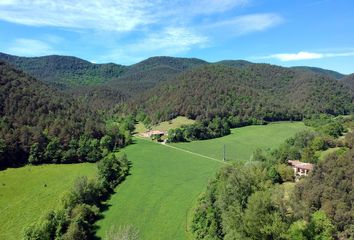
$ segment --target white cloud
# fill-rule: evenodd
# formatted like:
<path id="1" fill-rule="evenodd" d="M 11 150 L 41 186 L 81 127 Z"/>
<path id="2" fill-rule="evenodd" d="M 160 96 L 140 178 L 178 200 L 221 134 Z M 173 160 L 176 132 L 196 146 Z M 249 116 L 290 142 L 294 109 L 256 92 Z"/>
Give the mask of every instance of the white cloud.
<path id="1" fill-rule="evenodd" d="M 183 52 L 188 50 L 194 45 L 199 45 L 199 46 L 204 44 L 208 41 L 207 37 L 201 36 L 185 28 L 172 27 L 170 28 L 165 28 L 162 32 L 150 34 L 146 38 L 141 41 L 130 46 L 131 49 L 138 52 L 141 51 L 150 51 L 163 50 L 166 54 L 170 54 Z"/>
<path id="2" fill-rule="evenodd" d="M 151 5 L 148 1 L 142 0 L 109 0 L 105 1 L 83 0 L 58 0 L 54 1 L 48 0 L 36 0 L 32 1 L 22 0 L 8 0 L 5 2 L 0 2 L 0 19 L 11 22 L 21 24 L 35 26 L 50 26 L 72 28 L 78 28 L 117 31 L 129 31 L 134 29 L 138 26 L 148 24 L 154 21 L 153 16 L 149 11 Z"/>
<path id="3" fill-rule="evenodd" d="M 354 52 L 331 53 L 319 53 L 311 52 L 301 51 L 297 53 L 285 53 L 273 54 L 265 57 L 261 57 L 261 58 L 266 59 L 275 59 L 286 62 L 287 61 L 293 61 L 304 60 L 317 59 L 326 58 L 337 57 L 341 57 L 354 56 Z"/>
<path id="4" fill-rule="evenodd" d="M 135 59 L 142 56 L 161 55 L 174 55 L 188 51 L 193 47 L 203 47 L 210 43 L 213 38 L 228 38 L 259 31 L 263 31 L 282 22 L 280 15 L 267 13 L 259 14 L 252 14 L 234 17 L 229 20 L 225 19 L 235 7 L 241 8 L 248 5 L 254 0 L 191 0 L 187 1 L 173 0 L 106 0 L 102 1 L 88 0 L 0 0 L 0 20 L 24 25 L 40 27 L 44 26 L 65 28 L 67 30 L 74 31 L 82 37 L 76 42 L 85 41 L 86 45 L 99 46 L 111 50 L 111 56 L 116 53 L 124 57 Z M 36 45 L 32 51 L 25 48 L 21 42 L 14 43 L 11 47 L 11 51 L 27 55 L 46 54 L 51 50 L 50 44 L 57 45 L 66 40 L 56 36 L 42 37 L 40 45 L 38 40 L 33 40 L 32 45 Z"/>
<path id="5" fill-rule="evenodd" d="M 195 0 L 185 3 L 175 0 L 170 1 L 156 0 L 107 0 L 103 1 L 89 0 L 35 0 L 31 1 L 25 0 L 0 0 L 0 19 L 15 23 L 33 26 L 50 26 L 70 28 L 105 30 L 121 32 L 131 31 L 141 27 L 156 23 L 160 24 L 162 20 L 167 21 L 173 21 L 173 18 L 180 18 L 180 16 L 194 17 L 195 15 L 219 13 L 230 10 L 237 6 L 241 6 L 247 4 L 250 0 Z"/>
<path id="6" fill-rule="evenodd" d="M 133 43 L 124 45 L 120 48 L 111 50 L 110 53 L 102 57 L 99 61 L 114 61 L 123 62 L 127 64 L 133 63 L 141 60 L 150 56 L 163 55 L 169 55 L 174 56 L 184 52 L 188 51 L 195 46 L 202 47 L 208 44 L 208 38 L 204 36 L 197 34 L 190 30 L 186 28 L 176 27 L 171 27 L 162 30 L 159 32 L 149 34 L 143 39 Z"/>
<path id="7" fill-rule="evenodd" d="M 312 59 L 316 59 L 323 58 L 323 54 L 318 53 L 306 52 L 301 52 L 303 51 L 296 53 L 288 53 L 274 54 L 269 57 L 271 58 L 275 58 L 281 61 L 292 61 L 301 60 Z"/>
<path id="8" fill-rule="evenodd" d="M 36 56 L 52 54 L 56 51 L 47 43 L 39 40 L 32 39 L 28 39 L 20 38 L 22 39 L 17 39 L 12 43 L 10 45 L 7 49 L 7 52 L 11 54 L 22 56 Z"/>
<path id="9" fill-rule="evenodd" d="M 209 26 L 212 28 L 223 28 L 227 27 L 236 34 L 240 35 L 249 33 L 254 32 L 263 31 L 267 29 L 275 26 L 283 22 L 283 18 L 277 14 L 266 13 L 262 14 L 252 14 L 235 17 L 235 18 L 225 21 L 218 22 Z"/>

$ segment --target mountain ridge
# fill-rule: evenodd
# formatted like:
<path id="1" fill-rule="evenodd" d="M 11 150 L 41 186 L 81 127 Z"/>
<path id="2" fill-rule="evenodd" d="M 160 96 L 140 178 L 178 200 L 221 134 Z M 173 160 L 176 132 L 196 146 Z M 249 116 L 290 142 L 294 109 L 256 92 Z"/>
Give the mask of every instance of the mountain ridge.
<path id="1" fill-rule="evenodd" d="M 136 111 L 141 110 L 147 112 L 151 119 L 155 122 L 167 120 L 179 115 L 189 117 L 193 119 L 235 116 L 260 118 L 266 120 L 282 120 L 301 119 L 303 115 L 315 113 L 344 114 L 351 110 L 352 93 L 342 85 L 342 83 L 330 77 L 310 72 L 266 64 L 252 64 L 242 68 L 238 68 L 221 65 L 207 65 L 187 71 L 168 83 L 159 85 L 133 100 L 132 106 L 136 107 Z"/>
<path id="2" fill-rule="evenodd" d="M 132 65 L 128 66 L 118 65 L 114 63 L 100 64 L 94 64 L 80 58 L 56 55 L 30 58 L 24 57 L 19 57 L 6 54 L 0 53 L 0 60 L 7 59 L 9 64 L 46 83 L 55 88 L 58 88 L 83 101 L 98 109 L 109 109 L 120 103 L 128 103 L 137 97 L 144 96 L 145 93 L 150 91 L 161 91 L 161 86 L 168 85 L 173 85 L 174 80 L 179 78 L 188 72 L 208 66 L 223 66 L 226 68 L 218 67 L 214 68 L 215 71 L 222 71 L 230 68 L 242 71 L 255 72 L 254 79 L 261 78 L 268 79 L 271 77 L 263 73 L 282 75 L 277 77 L 289 78 L 288 74 L 295 75 L 301 78 L 305 76 L 318 79 L 327 78 L 335 79 L 340 84 L 348 85 L 354 96 L 354 88 L 351 88 L 351 82 L 345 77 L 338 79 L 338 77 L 343 75 L 334 71 L 311 67 L 292 67 L 288 68 L 264 63 L 254 63 L 244 60 L 224 60 L 212 63 L 196 58 L 180 58 L 164 56 L 151 57 Z M 243 84 L 237 88 L 253 88 L 246 82 L 239 81 L 234 84 Z M 301 101 L 302 96 L 298 93 L 293 102 Z M 266 94 L 278 94 L 279 90 L 276 88 Z M 269 81 L 276 87 L 280 87 L 280 82 L 275 82 Z M 321 88 L 319 82 L 314 88 Z M 251 94 L 253 90 L 249 89 L 247 93 Z M 201 89 L 204 86 L 195 86 Z M 302 90 L 307 93 L 307 88 Z M 264 89 L 258 89 L 258 91 L 264 91 Z M 232 79 L 232 77 L 228 76 L 226 77 Z M 213 86 L 214 89 L 219 86 Z M 305 83 L 300 83 L 304 86 Z"/>
<path id="3" fill-rule="evenodd" d="M 19 69 L 41 80 L 45 81 L 63 88 L 74 87 L 84 85 L 114 84 L 117 82 L 131 81 L 150 82 L 161 82 L 173 77 L 179 73 L 201 65 L 212 64 L 219 64 L 228 66 L 241 68 L 253 64 L 262 64 L 239 59 L 240 60 L 223 60 L 215 62 L 210 62 L 197 58 L 185 58 L 165 56 L 157 56 L 151 57 L 131 65 L 124 65 L 113 63 L 93 63 L 77 57 L 60 55 L 51 55 L 35 57 L 21 57 L 0 52 L 0 60 L 7 62 Z M 305 71 L 309 71 L 325 75 L 330 76 L 336 79 L 340 79 L 347 76 L 335 71 L 321 68 L 306 66 L 295 66 L 289 68 Z M 152 71 L 158 74 L 151 74 Z M 159 74 L 160 70 L 162 74 Z"/>

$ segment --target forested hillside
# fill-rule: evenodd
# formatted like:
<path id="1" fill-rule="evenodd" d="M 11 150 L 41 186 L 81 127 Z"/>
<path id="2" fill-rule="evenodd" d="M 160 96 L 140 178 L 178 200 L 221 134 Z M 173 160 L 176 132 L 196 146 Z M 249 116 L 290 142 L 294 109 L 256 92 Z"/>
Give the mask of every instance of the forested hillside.
<path id="1" fill-rule="evenodd" d="M 124 66 L 111 63 L 107 64 L 94 64 L 76 57 L 51 55 L 53 56 L 33 57 L 21 57 L 0 53 L 0 61 L 4 61 L 10 64 L 17 69 L 21 70 L 37 79 L 48 83 L 58 89 L 64 90 L 79 98 L 89 102 L 94 106 L 106 109 L 131 97 L 155 86 L 161 82 L 171 80 L 176 76 L 181 73 L 192 68 L 208 63 L 200 59 L 188 58 L 160 57 L 152 57 L 131 66 Z"/>
<path id="2" fill-rule="evenodd" d="M 354 95 L 354 74 L 350 74 L 352 75 L 349 75 L 342 79 L 341 82 L 346 86 L 351 89 L 351 90 Z"/>
<path id="3" fill-rule="evenodd" d="M 292 69 L 301 70 L 310 72 L 315 73 L 326 75 L 326 76 L 331 77 L 338 80 L 344 77 L 345 77 L 345 75 L 338 72 L 326 69 L 319 68 L 315 67 L 301 66 L 295 66 L 297 67 L 292 67 Z"/>
<path id="4" fill-rule="evenodd" d="M 231 67 L 235 67 L 240 68 L 248 66 L 254 63 L 248 61 L 242 60 L 221 60 L 223 61 L 216 62 L 213 64 L 218 64 L 227 66 Z"/>
<path id="5" fill-rule="evenodd" d="M 322 75 L 265 64 L 253 64 L 242 67 L 241 69 L 219 65 L 207 65 L 189 71 L 178 76 L 175 80 L 159 86 L 149 91 L 142 97 L 135 99 L 133 106 L 139 110 L 145 111 L 154 122 L 169 119 L 181 115 L 194 119 L 198 118 L 209 119 L 216 117 L 240 116 L 244 118 L 251 117 L 267 120 L 278 120 L 301 119 L 304 114 L 318 113 L 341 114 L 347 114 L 352 108 L 352 97 L 349 91 L 336 80 Z"/>
<path id="6" fill-rule="evenodd" d="M 0 58 L 30 75 L 55 87 L 64 90 L 75 98 L 79 99 L 97 109 L 105 110 L 114 108 L 118 104 L 127 103 L 128 110 L 141 110 L 147 113 L 153 122 L 157 122 L 172 118 L 178 115 L 183 115 L 193 118 L 208 118 L 234 116 L 240 116 L 268 120 L 302 119 L 302 115 L 320 112 L 334 114 L 348 113 L 352 107 L 348 90 L 342 87 L 342 83 L 352 89 L 352 76 L 343 77 L 340 73 L 324 69 L 311 67 L 300 67 L 286 68 L 264 64 L 257 64 L 242 60 L 227 60 L 211 63 L 194 58 L 152 57 L 131 66 L 125 66 L 113 64 L 94 64 L 78 58 L 63 56 L 50 56 L 30 58 L 18 57 L 0 53 Z"/>
<path id="7" fill-rule="evenodd" d="M 83 86 L 70 89 L 66 90 L 68 94 L 82 102 L 83 104 L 87 104 L 90 108 L 104 111 L 114 108 L 113 107 L 117 104 L 125 102 L 129 98 L 127 93 L 122 90 L 112 87 L 105 85 L 97 85 L 93 86 Z"/>
<path id="8" fill-rule="evenodd" d="M 6 63 L 0 62 L 0 168 L 11 166 L 17 166 L 29 162 L 34 164 L 46 162 L 63 163 L 86 161 L 94 162 L 100 159 L 105 148 L 109 151 L 118 146 L 124 145 L 129 137 L 128 127 L 113 128 L 107 129 L 103 116 L 99 114 L 93 109 L 69 96 L 65 95 L 20 71 L 13 68 Z M 106 141 L 100 142 L 104 136 Z"/>
<path id="9" fill-rule="evenodd" d="M 60 88 L 64 88 L 85 85 L 93 85 L 103 83 L 119 76 L 125 71 L 126 67 L 124 66 L 110 63 L 108 64 L 94 64 L 84 60 L 74 57 L 53 55 L 40 57 L 19 57 L 6 54 L 0 52 L 0 61 L 4 61 L 9 63 L 17 69 L 21 70 L 42 81 L 48 82 Z"/>
<path id="10" fill-rule="evenodd" d="M 95 85 L 107 83 L 105 87 L 111 87 L 115 89 L 121 89 L 134 92 L 155 86 L 157 83 L 171 79 L 178 74 L 194 67 L 208 63 L 200 59 L 188 58 L 160 57 L 152 57 L 131 66 L 125 66 L 111 63 L 107 64 L 94 64 L 82 59 L 74 57 L 53 55 L 40 57 L 21 57 L 0 53 L 0 60 L 7 62 L 16 68 L 25 72 L 42 81 L 48 82 L 59 88 L 75 87 L 79 87 L 83 85 Z"/>
<path id="11" fill-rule="evenodd" d="M 179 58 L 160 56 L 162 57 L 152 57 L 133 65 L 129 66 L 129 67 L 120 78 L 109 81 L 106 85 L 112 88 L 120 89 L 130 96 L 140 93 L 157 85 L 158 83 L 166 81 L 171 80 L 176 76 L 181 73 L 188 70 L 208 63 L 202 60 L 193 58 Z"/>

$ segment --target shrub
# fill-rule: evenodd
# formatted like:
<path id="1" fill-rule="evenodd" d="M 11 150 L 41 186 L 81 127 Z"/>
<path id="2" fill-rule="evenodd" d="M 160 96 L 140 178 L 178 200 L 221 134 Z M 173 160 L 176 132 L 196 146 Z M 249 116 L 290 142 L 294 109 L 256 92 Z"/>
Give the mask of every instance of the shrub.
<path id="1" fill-rule="evenodd" d="M 282 180 L 282 182 L 293 181 L 294 179 L 294 170 L 289 166 L 285 164 L 280 164 L 276 166 L 276 169 L 280 176 Z"/>

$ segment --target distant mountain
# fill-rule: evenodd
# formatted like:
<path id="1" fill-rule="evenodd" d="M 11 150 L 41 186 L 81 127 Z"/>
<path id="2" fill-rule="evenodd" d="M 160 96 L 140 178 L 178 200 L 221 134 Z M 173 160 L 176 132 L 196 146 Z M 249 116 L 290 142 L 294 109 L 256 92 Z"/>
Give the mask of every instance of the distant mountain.
<path id="1" fill-rule="evenodd" d="M 281 120 L 298 118 L 305 114 L 318 113 L 343 114 L 348 113 L 352 108 L 352 97 L 348 90 L 338 81 L 325 75 L 321 75 L 306 71 L 280 67 L 266 64 L 253 64 L 240 68 L 218 65 L 207 65 L 190 70 L 180 75 L 176 79 L 157 86 L 133 101 L 131 106 L 144 111 L 155 121 L 162 121 L 178 115 L 182 115 L 192 118 L 212 118 L 216 116 L 226 117 L 230 116 L 251 117 L 267 120 Z"/>
<path id="2" fill-rule="evenodd" d="M 354 96 L 354 74 L 351 74 L 347 76 L 342 79 L 341 80 L 342 83 L 346 86 L 350 88 Z"/>
<path id="3" fill-rule="evenodd" d="M 223 60 L 221 61 L 213 63 L 215 64 L 219 64 L 231 67 L 235 67 L 239 68 L 248 66 L 252 64 L 255 64 L 253 63 L 248 61 L 242 60 Z"/>
<path id="4" fill-rule="evenodd" d="M 105 64 L 95 64 L 79 58 L 67 56 L 59 56 L 55 55 L 39 57 L 21 57 L 0 53 L 0 61 L 6 61 L 17 69 L 21 70 L 42 81 L 47 82 L 59 89 L 66 89 L 70 88 L 70 92 L 81 97 L 93 96 L 97 100 L 99 96 L 106 98 L 104 102 L 114 102 L 118 99 L 123 99 L 151 88 L 160 82 L 166 81 L 172 79 L 179 74 L 185 71 L 201 65 L 208 64 L 206 61 L 194 58 L 156 57 L 152 57 L 131 66 L 124 66 L 111 63 Z M 119 97 L 111 98 L 113 92 L 117 92 Z M 89 91 L 87 94 L 85 90 Z"/>
<path id="5" fill-rule="evenodd" d="M 190 69 L 203 65 L 208 64 L 206 61 L 194 58 L 179 58 L 171 57 L 162 56 L 158 57 L 152 57 L 130 66 L 128 68 L 119 78 L 113 80 L 106 83 L 106 85 L 117 89 L 120 89 L 127 94 L 132 95 L 144 91 L 153 87 L 157 84 L 161 82 L 167 81 L 172 79 L 181 73 Z"/>
<path id="6" fill-rule="evenodd" d="M 111 63 L 105 64 L 94 64 L 76 57 L 52 55 L 40 57 L 21 57 L 0 53 L 0 61 L 4 61 L 10 64 L 16 68 L 25 72 L 40 80 L 50 83 L 59 88 L 65 88 L 86 85 L 97 85 L 118 77 L 127 69 L 127 67 Z"/>
<path id="7" fill-rule="evenodd" d="M 335 71 L 319 68 L 315 67 L 301 66 L 296 66 L 291 68 L 294 69 L 308 71 L 315 73 L 322 74 L 333 78 L 338 80 L 339 79 L 340 79 L 346 76 L 345 75 Z"/>
<path id="8" fill-rule="evenodd" d="M 209 63 L 205 61 L 200 59 L 194 58 L 182 58 L 163 56 L 158 56 L 156 57 L 151 57 L 136 64 L 130 66 L 128 71 L 126 71 L 124 75 L 131 75 L 151 70 L 155 69 L 164 68 L 169 68 L 171 69 L 179 72 L 187 70 L 201 65 L 207 64 Z"/>
<path id="9" fill-rule="evenodd" d="M 260 99 L 260 106 L 268 105 L 261 101 L 267 101 L 277 105 L 276 109 L 280 111 L 280 107 L 286 111 L 291 107 L 291 111 L 304 113 L 304 98 L 310 97 L 309 90 L 305 88 L 306 83 L 301 82 L 302 91 L 309 95 L 303 96 L 299 93 L 294 93 L 296 97 L 292 100 L 285 98 L 282 102 L 283 94 L 290 98 L 292 91 L 291 87 L 299 88 L 299 83 L 293 83 L 305 78 L 314 79 L 322 79 L 326 82 L 330 82 L 329 78 L 342 79 L 345 75 L 329 70 L 311 67 L 301 67 L 285 68 L 273 66 L 266 64 L 258 64 L 242 60 L 225 60 L 213 63 L 194 58 L 181 58 L 162 56 L 149 58 L 131 66 L 125 66 L 114 64 L 96 64 L 74 57 L 54 55 L 50 56 L 27 58 L 0 53 L 0 60 L 6 61 L 16 68 L 22 70 L 28 74 L 59 89 L 64 89 L 68 93 L 96 108 L 111 108 L 117 104 L 136 97 L 138 98 L 147 91 L 152 95 L 158 93 L 157 99 L 162 95 L 158 92 L 165 88 L 171 89 L 182 77 L 188 82 L 190 77 L 191 89 L 184 91 L 198 96 L 207 92 L 204 86 L 199 86 L 194 80 L 201 80 L 201 76 L 209 78 L 213 75 L 214 82 L 208 82 L 204 84 L 215 84 L 211 87 L 217 88 L 219 84 L 239 91 L 243 88 L 246 92 L 240 92 L 237 96 L 245 95 L 254 96 Z M 210 98 L 211 111 L 203 109 L 198 111 L 203 113 L 190 112 L 181 108 L 181 103 L 175 104 L 179 106 L 178 112 L 182 114 L 191 114 L 195 116 L 203 115 L 204 116 L 211 115 L 215 112 L 220 113 Z M 315 111 L 339 112 L 330 107 L 326 110 L 317 105 Z M 289 76 L 293 79 L 289 83 L 280 81 L 283 77 L 286 80 Z M 342 83 L 351 86 L 350 77 Z M 239 106 L 241 100 L 237 100 L 237 104 L 227 103 L 229 105 Z M 222 92 L 216 89 L 223 97 L 223 92 L 230 94 L 226 89 Z M 177 92 L 171 92 L 171 97 L 177 97 Z M 172 109 L 164 108 L 160 111 L 166 111 L 163 115 Z M 223 77 L 231 82 L 226 84 L 224 79 L 218 80 Z M 264 84 L 268 83 L 273 85 L 271 89 Z M 184 98 L 185 93 L 180 91 L 181 98 Z M 192 106 L 199 101 L 190 101 Z M 215 96 L 215 103 L 221 96 Z M 198 89 L 205 92 L 192 92 Z M 323 89 L 316 85 L 315 89 Z M 226 108 L 220 112 L 231 110 Z M 236 101 L 232 96 L 230 101 Z M 199 96 L 203 99 L 208 96 Z M 204 68 L 207 73 L 202 73 Z M 250 81 L 256 85 L 250 85 Z M 271 111 L 266 108 L 265 112 Z M 289 92 L 278 92 L 282 90 Z M 216 93 L 212 92 L 211 97 Z M 184 101 L 188 101 L 189 97 Z M 288 84 L 295 84 L 294 86 Z"/>

